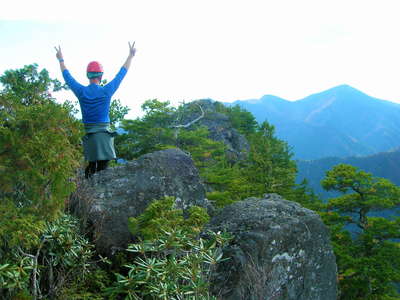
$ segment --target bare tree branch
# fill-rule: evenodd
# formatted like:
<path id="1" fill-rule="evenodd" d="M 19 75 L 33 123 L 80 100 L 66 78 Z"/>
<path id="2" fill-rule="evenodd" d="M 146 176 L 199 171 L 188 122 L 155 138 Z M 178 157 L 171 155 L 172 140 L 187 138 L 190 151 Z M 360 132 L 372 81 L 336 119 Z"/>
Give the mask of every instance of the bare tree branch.
<path id="1" fill-rule="evenodd" d="M 181 124 L 172 126 L 172 128 L 187 128 L 189 127 L 204 117 L 205 113 L 204 115 L 204 111 L 203 109 L 200 105 L 196 103 L 196 105 L 200 108 L 201 112 L 201 115 L 195 119 L 191 121 L 186 124 Z"/>
<path id="2" fill-rule="evenodd" d="M 31 254 L 25 253 L 19 246 L 18 249 L 21 253 L 23 255 L 32 259 L 33 261 L 32 280 L 33 298 L 34 300 L 38 299 L 38 294 L 42 294 L 39 287 L 39 283 L 37 277 L 39 275 L 38 266 L 38 258 L 40 254 L 40 252 L 44 244 L 47 240 L 43 238 L 38 248 L 35 256 Z"/>

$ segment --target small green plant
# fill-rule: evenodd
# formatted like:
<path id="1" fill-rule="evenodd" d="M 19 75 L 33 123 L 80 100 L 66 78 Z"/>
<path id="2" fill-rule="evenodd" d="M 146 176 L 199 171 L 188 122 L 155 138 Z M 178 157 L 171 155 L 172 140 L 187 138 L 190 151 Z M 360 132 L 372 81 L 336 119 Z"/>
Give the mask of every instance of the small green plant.
<path id="1" fill-rule="evenodd" d="M 175 231 L 165 232 L 157 239 L 150 241 L 145 241 L 130 245 L 127 251 L 138 254 L 132 263 L 124 266 L 127 268 L 127 275 L 116 274 L 117 280 L 113 287 L 106 289 L 106 295 L 112 298 L 124 295 L 126 299 L 153 299 L 176 300 L 191 299 L 195 300 L 214 299 L 218 299 L 209 294 L 209 279 L 217 264 L 223 260 L 222 255 L 222 247 L 231 239 L 225 234 L 210 232 L 207 239 L 200 238 L 196 239 L 181 230 L 173 230 Z"/>
<path id="2" fill-rule="evenodd" d="M 156 239 L 163 235 L 166 232 L 179 229 L 188 235 L 193 236 L 199 234 L 202 228 L 209 220 L 209 216 L 204 208 L 193 206 L 188 209 L 188 216 L 186 219 L 182 210 L 174 208 L 175 198 L 173 197 L 166 197 L 165 199 L 152 202 L 142 215 L 136 218 L 129 218 L 128 222 L 131 233 L 135 235 L 140 235 L 145 240 L 151 240 Z"/>
<path id="3" fill-rule="evenodd" d="M 47 297 L 51 299 L 57 296 L 62 290 L 80 283 L 86 280 L 90 272 L 95 271 L 96 267 L 92 260 L 93 252 L 93 246 L 84 238 L 79 233 L 79 225 L 78 220 L 71 216 L 64 214 L 55 221 L 46 223 L 43 230 L 40 235 L 31 236 L 32 241 L 36 236 L 36 240 L 28 244 L 13 245 L 9 244 L 7 252 L 3 250 L 2 262 L 0 265 L 0 295 L 6 299 L 13 299 L 16 295 L 29 291 L 33 299 L 37 299 Z"/>
<path id="4" fill-rule="evenodd" d="M 113 287 L 106 289 L 106 295 L 113 297 L 123 296 L 127 299 L 153 299 L 157 298 L 166 300 L 197 299 L 216 299 L 209 294 L 209 278 L 215 267 L 222 259 L 222 247 L 231 239 L 225 234 L 209 232 L 206 239 L 199 238 L 199 234 L 209 220 L 209 216 L 204 208 L 193 206 L 188 209 L 186 219 L 182 210 L 174 208 L 175 199 L 171 196 L 164 199 L 155 201 L 137 218 L 130 218 L 129 223 L 130 230 L 134 235 L 144 238 L 139 243 L 129 245 L 127 251 L 134 255 L 133 263 L 124 264 L 127 269 L 125 274 L 116 273 L 117 279 Z"/>

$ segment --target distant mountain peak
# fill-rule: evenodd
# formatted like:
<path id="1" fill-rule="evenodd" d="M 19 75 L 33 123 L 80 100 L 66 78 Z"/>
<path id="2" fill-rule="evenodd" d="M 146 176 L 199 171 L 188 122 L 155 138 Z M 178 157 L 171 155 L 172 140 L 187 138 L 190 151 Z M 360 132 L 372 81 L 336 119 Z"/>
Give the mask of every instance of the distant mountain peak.
<path id="1" fill-rule="evenodd" d="M 342 84 L 327 90 L 328 91 L 345 92 L 356 92 L 364 94 L 366 94 L 351 86 L 346 84 Z"/>
<path id="2" fill-rule="evenodd" d="M 382 100 L 372 97 L 349 85 L 342 84 L 318 93 L 313 94 L 297 101 L 289 101 L 270 95 L 266 95 L 254 102 L 242 101 L 236 103 L 253 113 L 258 122 L 267 121 L 275 126 L 278 137 L 286 141 L 292 146 L 296 158 L 313 159 L 329 156 L 351 156 L 371 154 L 400 146 L 400 104 Z"/>
<path id="3" fill-rule="evenodd" d="M 347 84 L 343 84 L 336 86 L 331 89 L 351 89 L 356 90 L 355 88 Z"/>
<path id="4" fill-rule="evenodd" d="M 366 94 L 363 92 L 347 84 L 343 84 L 318 93 L 313 94 L 297 101 L 305 103 L 321 102 L 319 101 L 326 102 L 331 102 L 331 98 L 334 97 L 336 102 L 338 100 L 345 103 L 357 101 L 361 101 L 365 103 L 366 101 L 370 102 L 371 101 L 380 100 Z"/>

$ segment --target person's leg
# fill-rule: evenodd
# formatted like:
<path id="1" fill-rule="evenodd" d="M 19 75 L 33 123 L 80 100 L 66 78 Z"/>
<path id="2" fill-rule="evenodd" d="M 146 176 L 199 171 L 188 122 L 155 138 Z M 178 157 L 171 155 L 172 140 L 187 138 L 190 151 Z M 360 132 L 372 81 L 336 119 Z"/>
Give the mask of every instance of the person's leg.
<path id="1" fill-rule="evenodd" d="M 96 165 L 97 165 L 96 161 L 92 161 L 94 162 L 89 162 L 89 163 L 85 170 L 85 178 L 87 178 L 87 179 L 91 177 L 96 171 Z"/>
<path id="2" fill-rule="evenodd" d="M 108 167 L 108 164 L 109 160 L 100 160 L 98 161 L 97 162 L 97 167 L 96 171 L 98 172 L 104 170 Z"/>

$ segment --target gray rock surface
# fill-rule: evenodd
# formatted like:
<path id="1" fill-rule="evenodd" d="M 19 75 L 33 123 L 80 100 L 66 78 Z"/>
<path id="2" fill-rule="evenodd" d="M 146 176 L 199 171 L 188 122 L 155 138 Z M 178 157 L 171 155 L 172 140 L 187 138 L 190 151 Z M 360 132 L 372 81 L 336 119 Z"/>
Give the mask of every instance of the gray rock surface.
<path id="1" fill-rule="evenodd" d="M 222 142 L 226 145 L 227 149 L 228 158 L 234 162 L 238 160 L 244 159 L 247 157 L 250 147 L 247 139 L 234 128 L 233 128 L 228 116 L 217 112 L 215 107 L 216 103 L 211 100 L 206 99 L 202 100 L 194 101 L 188 104 L 192 108 L 194 112 L 186 116 L 183 122 L 186 123 L 194 119 L 200 115 L 199 109 L 193 109 L 197 104 L 201 106 L 205 113 L 204 117 L 195 124 L 207 127 L 210 133 L 209 138 L 216 141 Z"/>
<path id="2" fill-rule="evenodd" d="M 144 155 L 136 160 L 128 162 L 124 165 L 108 169 L 95 174 L 89 181 L 89 191 L 91 199 L 86 212 L 89 223 L 93 224 L 95 242 L 97 250 L 103 254 L 111 254 L 117 249 L 125 248 L 133 237 L 128 230 L 128 218 L 140 215 L 151 202 L 169 196 L 176 196 L 176 207 L 184 209 L 194 205 L 209 208 L 209 204 L 205 197 L 205 190 L 191 158 L 179 149 L 169 149 Z M 76 207 L 83 207 L 81 203 L 76 203 L 82 200 L 77 197 L 72 205 Z M 77 211 L 78 215 L 85 212 Z"/>
<path id="3" fill-rule="evenodd" d="M 224 250 L 224 256 L 231 258 L 220 264 L 212 279 L 212 287 L 213 293 L 226 300 L 335 300 L 337 296 L 336 272 L 337 273 L 335 258 L 330 244 L 328 231 L 318 215 L 294 202 L 284 200 L 278 194 L 267 194 L 264 199 L 250 198 L 233 204 L 224 208 L 221 213 L 213 217 L 208 228 L 215 231 L 224 230 L 230 232 L 234 237 L 231 243 Z"/>

